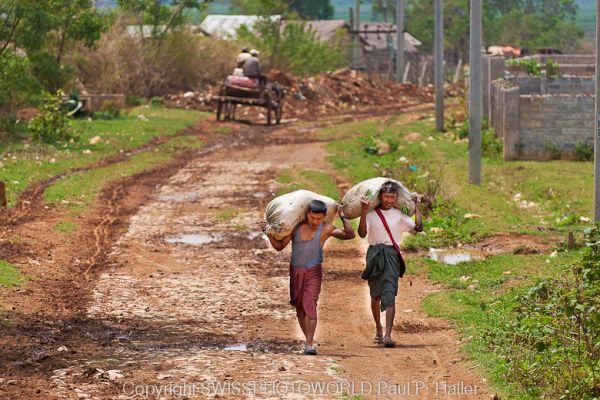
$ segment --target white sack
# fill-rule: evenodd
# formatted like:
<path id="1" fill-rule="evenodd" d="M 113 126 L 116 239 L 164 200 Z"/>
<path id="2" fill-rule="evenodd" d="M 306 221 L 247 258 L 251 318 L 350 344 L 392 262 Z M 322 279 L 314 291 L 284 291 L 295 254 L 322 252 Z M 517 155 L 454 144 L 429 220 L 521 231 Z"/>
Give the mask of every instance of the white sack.
<path id="1" fill-rule="evenodd" d="M 415 205 L 413 198 L 414 194 L 409 191 L 401 182 L 390 178 L 380 177 L 363 181 L 357 184 L 348 190 L 342 199 L 341 204 L 346 217 L 352 219 L 360 217 L 361 213 L 361 199 L 368 193 L 373 196 L 369 208 L 369 212 L 379 206 L 379 192 L 384 182 L 393 181 L 399 184 L 400 190 L 397 201 L 394 207 L 400 209 L 407 208 L 410 216 L 415 213 Z"/>
<path id="2" fill-rule="evenodd" d="M 324 202 L 327 207 L 327 214 L 325 218 L 325 222 L 332 223 L 336 215 L 338 206 L 335 200 L 325 196 L 306 190 L 299 190 L 285 194 L 274 199 L 267 205 L 265 213 L 265 219 L 267 223 L 266 233 L 271 234 L 275 239 L 280 240 L 291 233 L 295 227 L 305 219 L 309 203 L 313 200 L 320 200 Z"/>

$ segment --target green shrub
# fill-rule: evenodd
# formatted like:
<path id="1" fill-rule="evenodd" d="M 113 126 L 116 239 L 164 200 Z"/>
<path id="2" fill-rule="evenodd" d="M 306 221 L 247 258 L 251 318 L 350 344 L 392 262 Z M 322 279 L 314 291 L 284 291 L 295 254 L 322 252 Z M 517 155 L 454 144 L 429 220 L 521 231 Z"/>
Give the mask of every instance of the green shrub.
<path id="1" fill-rule="evenodd" d="M 548 60 L 546 63 L 546 75 L 548 78 L 557 77 L 559 74 L 559 64 L 551 61 L 552 60 Z"/>
<path id="2" fill-rule="evenodd" d="M 41 85 L 32 75 L 30 62 L 24 57 L 12 54 L 3 54 L 0 58 L 0 139 L 4 137 L 13 135 L 17 131 L 16 123 L 16 114 L 17 110 L 28 105 L 36 102 L 42 90 Z"/>
<path id="3" fill-rule="evenodd" d="M 592 161 L 594 158 L 594 147 L 586 143 L 581 142 L 577 142 L 574 149 L 576 157 L 579 159 L 577 160 L 586 161 Z"/>
<path id="4" fill-rule="evenodd" d="M 152 97 L 149 102 L 150 105 L 153 106 L 163 106 L 164 104 L 164 100 L 162 97 L 158 97 Z"/>
<path id="5" fill-rule="evenodd" d="M 548 140 L 545 140 L 543 144 L 544 149 L 549 153 L 550 157 L 552 160 L 556 160 L 560 159 L 561 155 L 561 152 L 556 145 L 552 142 Z"/>
<path id="6" fill-rule="evenodd" d="M 536 60 L 532 59 L 525 59 L 521 60 L 510 60 L 506 62 L 507 65 L 514 66 L 521 66 L 525 68 L 528 74 L 535 76 L 539 76 L 541 72 L 541 66 Z"/>
<path id="7" fill-rule="evenodd" d="M 114 101 L 110 100 L 103 103 L 99 111 L 94 113 L 94 117 L 97 119 L 109 120 L 118 119 L 121 115 L 121 110 Z"/>
<path id="8" fill-rule="evenodd" d="M 484 156 L 492 159 L 499 158 L 503 153 L 503 142 L 500 138 L 496 137 L 494 129 L 489 128 L 482 131 L 482 152 Z"/>
<path id="9" fill-rule="evenodd" d="M 146 99 L 142 97 L 133 95 L 128 95 L 126 96 L 125 97 L 125 103 L 126 107 L 136 107 L 147 103 Z"/>
<path id="10" fill-rule="evenodd" d="M 587 247 L 584 251 L 580 260 L 568 268 L 562 276 L 542 281 L 532 288 L 527 293 L 516 298 L 515 319 L 504 319 L 486 332 L 486 336 L 496 343 L 508 365 L 509 377 L 528 393 L 539 398 L 574 400 L 600 398 L 600 299 L 600 230 L 598 225 L 585 230 Z"/>
<path id="11" fill-rule="evenodd" d="M 60 141 L 64 141 L 75 138 L 67 116 L 67 112 L 63 105 L 63 99 L 64 93 L 60 90 L 54 95 L 46 93 L 41 108 L 41 114 L 30 121 L 28 126 L 33 139 L 40 142 L 52 143 Z"/>

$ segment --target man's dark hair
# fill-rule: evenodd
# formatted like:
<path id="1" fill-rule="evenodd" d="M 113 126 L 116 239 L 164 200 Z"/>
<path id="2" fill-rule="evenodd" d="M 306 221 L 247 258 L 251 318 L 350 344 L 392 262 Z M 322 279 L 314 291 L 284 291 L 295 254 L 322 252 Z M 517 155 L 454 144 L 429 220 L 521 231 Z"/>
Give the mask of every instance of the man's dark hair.
<path id="1" fill-rule="evenodd" d="M 320 213 L 324 215 L 328 214 L 327 213 L 327 208 L 326 204 L 322 201 L 318 200 L 315 199 L 310 202 L 308 206 L 308 212 L 316 213 Z"/>
<path id="2" fill-rule="evenodd" d="M 397 182 L 391 181 L 386 181 L 381 187 L 380 192 L 380 196 L 385 193 L 392 193 L 398 195 L 400 194 L 400 187 Z"/>
<path id="3" fill-rule="evenodd" d="M 248 53 L 249 51 L 250 50 L 246 47 L 243 47 L 241 50 L 242 53 Z"/>

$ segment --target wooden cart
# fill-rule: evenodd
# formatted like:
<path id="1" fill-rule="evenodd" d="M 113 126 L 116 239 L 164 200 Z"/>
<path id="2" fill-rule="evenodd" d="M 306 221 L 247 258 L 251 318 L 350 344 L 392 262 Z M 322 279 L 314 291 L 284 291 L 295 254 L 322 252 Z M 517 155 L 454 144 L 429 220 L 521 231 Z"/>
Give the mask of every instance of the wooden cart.
<path id="1" fill-rule="evenodd" d="M 235 110 L 238 105 L 255 106 L 266 108 L 267 125 L 272 125 L 273 118 L 278 125 L 281 121 L 283 108 L 283 91 L 281 87 L 275 83 L 263 85 L 255 89 L 247 88 L 230 84 L 224 82 L 222 85 L 218 95 L 213 98 L 216 103 L 216 117 L 219 122 L 221 119 L 228 120 L 235 120 Z"/>

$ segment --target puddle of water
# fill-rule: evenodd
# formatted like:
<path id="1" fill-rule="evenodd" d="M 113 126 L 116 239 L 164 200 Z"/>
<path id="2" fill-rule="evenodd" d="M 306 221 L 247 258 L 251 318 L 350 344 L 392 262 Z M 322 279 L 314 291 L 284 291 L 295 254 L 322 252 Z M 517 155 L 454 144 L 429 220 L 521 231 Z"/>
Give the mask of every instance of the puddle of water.
<path id="1" fill-rule="evenodd" d="M 232 351 L 247 351 L 247 344 L 243 343 L 234 345 L 227 346 L 223 349 L 225 350 Z"/>
<path id="2" fill-rule="evenodd" d="M 195 245 L 199 245 L 208 244 L 216 242 L 223 240 L 223 235 L 219 234 L 183 234 L 183 235 L 172 237 L 166 238 L 165 241 L 169 243 L 177 243 Z"/>
<path id="3" fill-rule="evenodd" d="M 249 240 L 253 240 L 259 238 L 263 239 L 264 240 L 268 240 L 267 236 L 263 233 L 259 231 L 255 232 L 249 232 L 246 236 Z"/>
<path id="4" fill-rule="evenodd" d="M 474 250 L 462 249 L 440 249 L 430 248 L 429 253 L 429 257 L 435 261 L 445 264 L 452 265 L 456 265 L 460 263 L 465 262 L 476 261 L 485 259 L 485 253 L 478 251 Z"/>

